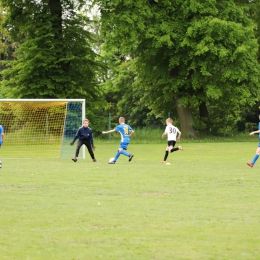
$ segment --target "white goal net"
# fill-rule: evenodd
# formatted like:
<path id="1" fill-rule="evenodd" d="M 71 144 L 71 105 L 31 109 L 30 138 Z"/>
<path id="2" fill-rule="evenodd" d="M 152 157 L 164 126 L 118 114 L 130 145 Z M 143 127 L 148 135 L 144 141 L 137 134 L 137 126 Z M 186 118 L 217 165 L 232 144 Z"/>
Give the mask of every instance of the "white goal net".
<path id="1" fill-rule="evenodd" d="M 48 157 L 61 157 L 63 158 L 74 157 L 75 150 L 75 146 L 71 147 L 69 144 L 72 140 L 78 128 L 82 125 L 82 121 L 85 117 L 85 99 L 0 99 L 0 124 L 3 126 L 5 134 L 4 143 L 1 149 L 1 158 L 25 158 Z M 85 158 L 85 150 L 83 146 L 81 157 Z"/>

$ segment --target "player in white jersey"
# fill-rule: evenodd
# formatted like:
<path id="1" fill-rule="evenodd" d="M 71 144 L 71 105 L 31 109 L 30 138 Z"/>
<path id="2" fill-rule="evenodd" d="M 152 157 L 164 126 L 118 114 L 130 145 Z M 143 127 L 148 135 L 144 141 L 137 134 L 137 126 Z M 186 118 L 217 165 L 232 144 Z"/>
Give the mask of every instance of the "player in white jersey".
<path id="1" fill-rule="evenodd" d="M 172 124 L 173 120 L 171 118 L 167 118 L 169 119 L 166 119 L 166 125 L 167 125 L 164 132 L 162 136 L 162 140 L 167 134 L 168 138 L 168 144 L 166 148 L 165 155 L 163 160 L 162 163 L 166 163 L 167 158 L 169 154 L 169 152 L 173 152 L 175 151 L 182 150 L 184 149 L 180 146 L 177 147 L 179 148 L 174 148 L 175 144 L 176 144 L 176 140 L 179 141 L 180 141 L 181 133 L 179 129 L 173 125 Z"/>

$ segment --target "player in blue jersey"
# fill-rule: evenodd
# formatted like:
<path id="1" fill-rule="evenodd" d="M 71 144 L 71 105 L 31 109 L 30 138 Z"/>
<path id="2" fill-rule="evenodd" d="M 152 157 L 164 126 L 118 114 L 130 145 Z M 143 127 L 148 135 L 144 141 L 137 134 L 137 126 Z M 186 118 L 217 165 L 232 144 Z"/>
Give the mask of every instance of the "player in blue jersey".
<path id="1" fill-rule="evenodd" d="M 257 160 L 258 160 L 260 153 L 260 121 L 258 124 L 258 130 L 256 131 L 250 132 L 249 135 L 252 136 L 255 134 L 258 134 L 259 141 L 258 146 L 257 150 L 256 148 L 256 153 L 252 161 L 253 162 L 248 162 L 247 165 L 251 167 L 253 167 Z M 259 116 L 259 122 L 260 120 L 260 114 Z"/>
<path id="2" fill-rule="evenodd" d="M 74 158 L 71 159 L 75 162 L 77 162 L 80 149 L 83 144 L 87 147 L 89 153 L 94 163 L 98 161 L 96 160 L 93 152 L 95 149 L 93 138 L 92 130 L 89 126 L 88 127 L 89 123 L 88 119 L 84 119 L 83 122 L 83 126 L 80 127 L 77 132 L 73 140 L 70 144 L 70 145 L 74 145 L 74 143 L 78 138 L 79 140 L 76 149 L 76 153 Z"/>
<path id="3" fill-rule="evenodd" d="M 129 157 L 129 162 L 131 161 L 134 156 L 133 154 L 128 154 L 130 153 L 126 152 L 129 142 L 130 144 L 130 139 L 134 133 L 134 130 L 129 125 L 125 124 L 125 119 L 124 117 L 120 117 L 119 120 L 119 125 L 114 129 L 107 131 L 103 131 L 102 134 L 107 134 L 115 132 L 119 132 L 121 136 L 121 140 L 120 143 L 119 148 L 112 162 L 109 162 L 109 164 L 115 164 L 120 155 L 122 154 L 128 157 Z"/>
<path id="4" fill-rule="evenodd" d="M 2 125 L 0 125 L 0 148 L 2 146 L 4 139 L 4 130 Z M 2 168 L 2 163 L 0 160 L 0 168 Z"/>

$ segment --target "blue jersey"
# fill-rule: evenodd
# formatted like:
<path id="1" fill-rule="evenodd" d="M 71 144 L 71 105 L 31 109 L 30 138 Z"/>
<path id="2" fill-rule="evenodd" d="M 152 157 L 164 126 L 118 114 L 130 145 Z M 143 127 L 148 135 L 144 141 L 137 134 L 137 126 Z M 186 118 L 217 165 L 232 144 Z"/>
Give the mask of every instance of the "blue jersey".
<path id="1" fill-rule="evenodd" d="M 115 129 L 116 131 L 120 133 L 121 137 L 121 142 L 125 143 L 129 143 L 130 141 L 130 136 L 132 129 L 129 125 L 125 124 L 122 124 L 118 125 Z"/>
<path id="2" fill-rule="evenodd" d="M 2 135 L 4 132 L 4 130 L 1 124 L 0 126 L 0 146 L 2 143 Z"/>
<path id="3" fill-rule="evenodd" d="M 260 130 L 260 121 L 258 124 L 258 130 Z M 260 141 L 260 132 L 259 134 L 259 143 Z"/>

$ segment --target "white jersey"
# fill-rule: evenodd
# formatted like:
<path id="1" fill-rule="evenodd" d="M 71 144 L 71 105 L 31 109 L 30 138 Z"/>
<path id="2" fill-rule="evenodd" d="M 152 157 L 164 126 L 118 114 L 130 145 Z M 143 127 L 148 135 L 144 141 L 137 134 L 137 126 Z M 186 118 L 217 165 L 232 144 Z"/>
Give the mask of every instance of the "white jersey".
<path id="1" fill-rule="evenodd" d="M 167 125 L 165 129 L 165 133 L 167 133 L 168 139 L 168 141 L 176 141 L 177 133 L 180 133 L 180 130 L 176 127 L 171 124 L 169 125 Z"/>

